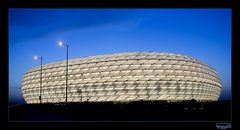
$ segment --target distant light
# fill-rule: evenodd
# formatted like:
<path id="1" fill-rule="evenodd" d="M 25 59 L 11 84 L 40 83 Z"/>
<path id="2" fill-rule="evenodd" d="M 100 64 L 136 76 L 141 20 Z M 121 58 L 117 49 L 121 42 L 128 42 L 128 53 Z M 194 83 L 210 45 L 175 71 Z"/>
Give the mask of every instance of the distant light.
<path id="1" fill-rule="evenodd" d="M 60 41 L 57 43 L 61 46 L 64 44 L 62 43 L 64 42 Z"/>
<path id="2" fill-rule="evenodd" d="M 36 56 L 34 56 L 34 59 L 37 60 L 39 58 Z"/>

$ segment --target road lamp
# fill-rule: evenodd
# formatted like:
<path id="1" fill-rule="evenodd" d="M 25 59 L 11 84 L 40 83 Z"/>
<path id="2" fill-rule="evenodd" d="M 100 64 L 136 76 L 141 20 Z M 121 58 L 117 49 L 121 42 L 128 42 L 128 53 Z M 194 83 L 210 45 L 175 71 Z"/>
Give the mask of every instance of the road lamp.
<path id="1" fill-rule="evenodd" d="M 41 96 L 42 90 L 42 56 L 34 56 L 35 61 L 36 60 L 40 60 L 41 61 L 41 65 L 40 78 L 40 97 L 39 95 L 40 104 L 42 104 L 41 98 L 42 100 Z"/>
<path id="2" fill-rule="evenodd" d="M 67 94 L 68 80 L 68 48 L 69 46 L 61 41 L 57 43 L 60 45 L 58 46 L 66 46 L 67 47 L 66 58 L 66 104 L 67 102 Z"/>

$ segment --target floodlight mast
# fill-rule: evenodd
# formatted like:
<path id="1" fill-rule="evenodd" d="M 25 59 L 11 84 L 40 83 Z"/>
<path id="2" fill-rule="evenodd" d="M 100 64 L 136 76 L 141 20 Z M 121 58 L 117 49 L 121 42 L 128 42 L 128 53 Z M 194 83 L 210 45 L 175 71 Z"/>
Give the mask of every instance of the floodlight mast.
<path id="1" fill-rule="evenodd" d="M 69 45 L 66 44 L 61 41 L 58 42 L 59 46 L 65 46 L 67 48 L 66 53 L 66 100 L 65 100 L 67 104 L 67 97 L 68 83 L 68 51 Z"/>
<path id="2" fill-rule="evenodd" d="M 35 61 L 36 60 L 40 60 L 41 64 L 40 73 L 40 95 L 39 96 L 40 104 L 42 104 L 42 58 L 43 60 L 42 56 L 34 56 Z"/>

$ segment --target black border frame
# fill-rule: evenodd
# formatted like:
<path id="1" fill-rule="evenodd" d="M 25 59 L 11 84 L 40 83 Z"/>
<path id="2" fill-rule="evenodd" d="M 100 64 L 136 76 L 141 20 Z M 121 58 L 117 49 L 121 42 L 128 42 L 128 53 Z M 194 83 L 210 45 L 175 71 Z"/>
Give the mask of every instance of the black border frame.
<path id="1" fill-rule="evenodd" d="M 231 124 L 233 129 L 238 126 L 237 122 L 240 118 L 235 115 L 240 108 L 239 100 L 240 94 L 238 94 L 239 90 L 238 85 L 238 75 L 239 71 L 235 70 L 239 68 L 239 62 L 236 60 L 238 51 L 236 50 L 240 41 L 238 36 L 240 33 L 239 29 L 240 17 L 240 10 L 238 6 L 240 2 L 236 0 L 166 0 L 158 1 L 154 0 L 142 1 L 120 1 L 113 1 L 101 0 L 103 1 L 91 0 L 76 1 L 72 0 L 34 0 L 30 1 L 24 0 L 5 0 L 1 2 L 1 16 L 3 16 L 1 22 L 1 32 L 2 30 L 1 41 L 1 55 L 5 55 L 0 60 L 6 62 L 5 64 L 1 64 L 1 73 L 1 79 L 5 83 L 0 88 L 2 103 L 1 107 L 1 111 L 4 110 L 3 114 L 1 114 L 1 117 L 4 117 L 4 124 L 10 128 L 14 128 L 27 127 L 35 128 L 40 127 L 69 128 L 69 126 L 79 127 L 80 128 L 85 127 L 100 126 L 105 127 L 110 125 L 116 128 L 120 126 L 124 123 L 128 126 L 141 126 L 150 127 L 150 126 L 162 128 L 162 127 L 171 128 L 179 128 L 177 129 L 186 128 L 210 128 L 216 129 L 216 122 L 126 122 L 115 122 L 117 123 L 101 122 L 96 123 L 90 122 L 32 122 L 34 123 L 26 122 L 9 122 L 8 119 L 8 69 L 4 69 L 8 67 L 8 10 L 10 8 L 231 8 L 232 10 L 232 120 Z"/>

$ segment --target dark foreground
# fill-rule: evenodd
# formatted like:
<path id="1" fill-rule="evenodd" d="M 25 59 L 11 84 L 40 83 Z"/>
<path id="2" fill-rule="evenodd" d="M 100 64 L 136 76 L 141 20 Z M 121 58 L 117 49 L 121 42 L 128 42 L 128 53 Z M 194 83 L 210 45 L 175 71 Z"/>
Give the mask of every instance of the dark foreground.
<path id="1" fill-rule="evenodd" d="M 194 101 L 176 102 L 150 101 L 140 101 L 136 102 L 123 103 L 103 102 L 85 102 L 77 104 L 39 104 L 30 104 L 18 105 L 9 107 L 9 120 L 12 121 L 227 121 L 231 120 L 231 101 L 225 101 L 211 102 L 199 103 Z"/>

